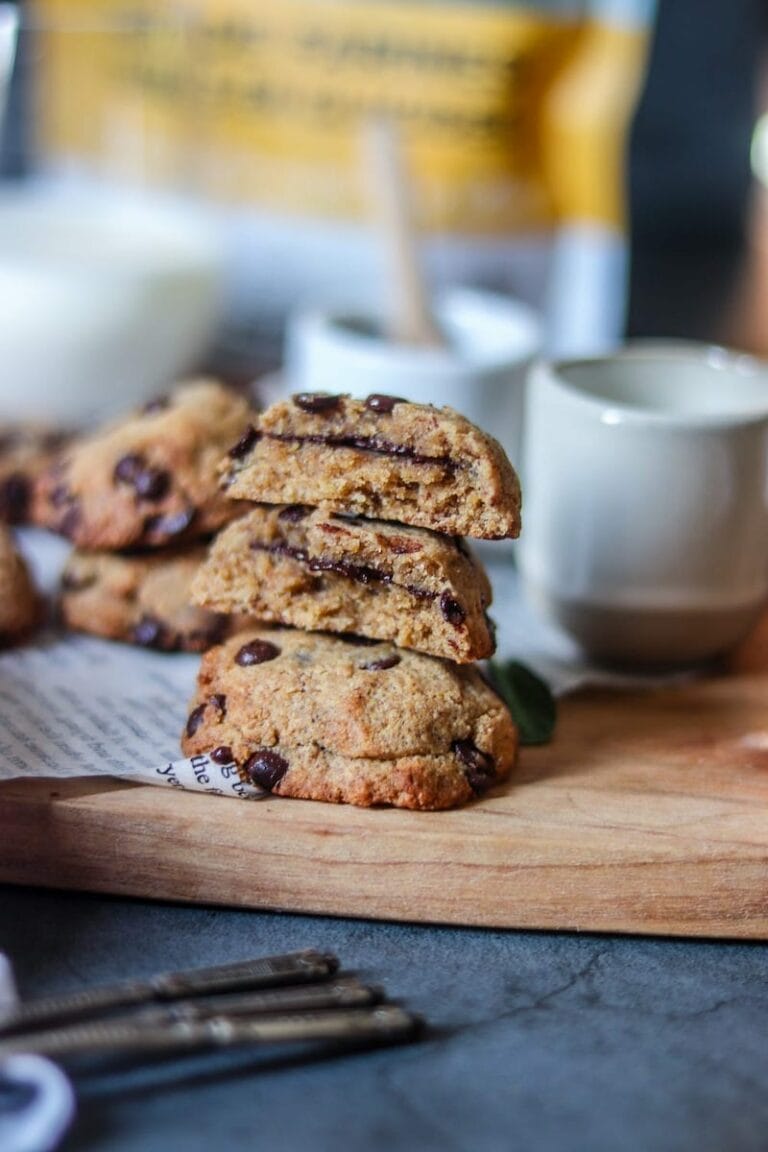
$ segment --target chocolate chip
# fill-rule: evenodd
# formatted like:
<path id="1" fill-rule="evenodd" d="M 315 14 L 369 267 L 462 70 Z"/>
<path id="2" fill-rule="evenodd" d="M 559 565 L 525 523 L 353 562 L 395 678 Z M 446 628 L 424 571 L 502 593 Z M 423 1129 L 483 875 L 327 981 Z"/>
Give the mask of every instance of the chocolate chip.
<path id="1" fill-rule="evenodd" d="M 308 413 L 324 413 L 336 410 L 340 405 L 342 396 L 323 393 L 302 393 L 293 396 L 292 400 L 295 406 Z"/>
<path id="2" fill-rule="evenodd" d="M 145 468 L 145 461 L 143 456 L 137 453 L 132 453 L 125 455 L 119 459 L 115 465 L 113 472 L 113 481 L 116 483 L 122 483 L 133 484 L 137 476 Z"/>
<path id="3" fill-rule="evenodd" d="M 63 483 L 55 486 L 51 491 L 48 498 L 50 504 L 55 507 L 62 507 L 74 501 L 74 495 L 67 484 Z"/>
<path id="4" fill-rule="evenodd" d="M 293 505 L 289 505 L 282 509 L 278 515 L 278 520 L 282 522 L 293 523 L 301 522 L 311 511 L 311 507 L 298 504 Z"/>
<path id="5" fill-rule="evenodd" d="M 393 536 L 388 539 L 383 538 L 381 543 L 386 543 L 390 550 L 397 555 L 406 554 L 413 554 L 421 551 L 423 547 L 422 543 L 407 537 L 397 537 Z"/>
<path id="6" fill-rule="evenodd" d="M 394 667 L 401 662 L 401 657 L 394 653 L 376 660 L 360 665 L 361 670 L 367 670 L 371 671 L 386 670 Z"/>
<path id="7" fill-rule="evenodd" d="M 226 714 L 227 704 L 227 699 L 225 695 L 220 693 L 210 695 L 209 702 L 219 713 L 219 718 L 223 718 Z"/>
<path id="8" fill-rule="evenodd" d="M 79 505 L 75 503 L 67 510 L 57 525 L 57 531 L 66 537 L 73 538 L 80 526 L 82 519 L 82 515 Z"/>
<path id="9" fill-rule="evenodd" d="M 417 599 L 432 601 L 436 599 L 437 594 L 428 589 L 409 583 L 405 583 L 401 586 Z"/>
<path id="10" fill-rule="evenodd" d="M 147 468 L 138 472 L 133 481 L 133 486 L 139 498 L 143 500 L 157 501 L 166 496 L 171 484 L 170 474 L 165 470 L 153 468 Z"/>
<path id="11" fill-rule="evenodd" d="M 148 614 L 143 616 L 134 627 L 132 634 L 132 641 L 138 645 L 151 648 L 162 648 L 167 641 L 167 634 L 165 626 L 157 617 Z"/>
<path id="12" fill-rule="evenodd" d="M 460 604 L 448 594 L 445 590 L 440 596 L 439 603 L 441 612 L 445 620 L 457 628 L 464 624 L 466 617 L 466 613 Z"/>
<path id="13" fill-rule="evenodd" d="M 139 499 L 155 501 L 164 497 L 170 488 L 171 478 L 167 471 L 147 465 L 143 456 L 137 453 L 131 453 L 120 458 L 115 466 L 113 473 L 113 482 L 127 484 L 133 487 Z"/>
<path id="14" fill-rule="evenodd" d="M 235 657 L 235 662 L 239 665 L 245 667 L 256 665 L 273 660 L 280 655 L 280 649 L 270 642 L 256 639 L 241 647 Z"/>
<path id="15" fill-rule="evenodd" d="M 150 400 L 142 406 L 141 413 L 144 415 L 150 415 L 167 409 L 170 404 L 170 398 L 166 395 L 161 395 Z"/>
<path id="16" fill-rule="evenodd" d="M 191 526 L 196 514 L 195 508 L 188 508 L 176 513 L 147 517 L 144 522 L 144 531 L 147 536 L 157 536 L 162 538 L 179 536 Z"/>
<path id="17" fill-rule="evenodd" d="M 97 580 L 96 574 L 93 572 L 78 574 L 74 572 L 66 571 L 62 574 L 61 585 L 62 591 L 74 593 L 82 591 L 93 586 Z"/>
<path id="18" fill-rule="evenodd" d="M 243 766 L 246 773 L 252 783 L 271 792 L 282 779 L 289 767 L 288 761 L 276 752 L 267 749 L 263 749 L 256 752 L 248 758 Z"/>
<path id="19" fill-rule="evenodd" d="M 382 394 L 370 394 L 365 401 L 365 407 L 369 410 L 381 414 L 390 414 L 397 403 L 407 403 L 403 398 Z"/>
<path id="20" fill-rule="evenodd" d="M 186 735 L 191 738 L 196 732 L 202 723 L 206 707 L 205 702 L 196 707 L 189 715 L 186 726 Z"/>
<path id="21" fill-rule="evenodd" d="M 31 497 L 31 486 L 29 478 L 21 472 L 15 472 L 8 475 L 0 486 L 0 518 L 10 523 L 18 523 L 25 518 Z"/>
<path id="22" fill-rule="evenodd" d="M 369 566 L 353 564 L 345 560 L 332 560 L 319 557 L 308 558 L 308 564 L 310 572 L 323 572 L 328 571 L 337 573 L 363 585 L 378 583 L 388 584 L 392 582 L 391 575 L 380 570 Z"/>
<path id="23" fill-rule="evenodd" d="M 496 775 L 495 762 L 491 756 L 483 752 L 470 740 L 457 740 L 452 745 L 452 750 L 465 769 L 465 776 L 470 786 L 475 793 L 480 793 L 488 789 L 494 782 Z"/>
<path id="24" fill-rule="evenodd" d="M 213 749 L 208 755 L 210 760 L 220 765 L 226 765 L 233 762 L 233 755 L 230 746 L 220 746 Z"/>
<path id="25" fill-rule="evenodd" d="M 330 522 L 326 522 L 318 525 L 320 530 L 327 535 L 337 536 L 340 535 L 349 534 L 347 527 Z"/>
<path id="26" fill-rule="evenodd" d="M 239 459 L 245 457 L 259 439 L 259 432 L 250 424 L 241 437 L 229 451 L 228 456 L 233 459 Z"/>

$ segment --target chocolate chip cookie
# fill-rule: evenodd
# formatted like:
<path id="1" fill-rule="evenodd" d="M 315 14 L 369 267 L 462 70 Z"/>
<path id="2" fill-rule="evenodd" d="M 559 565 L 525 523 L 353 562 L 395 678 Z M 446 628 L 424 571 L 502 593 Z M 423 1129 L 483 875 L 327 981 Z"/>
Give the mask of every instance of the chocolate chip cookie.
<path id="1" fill-rule="evenodd" d="M 200 380 L 181 385 L 168 396 L 72 445 L 43 475 L 35 486 L 32 510 L 32 521 L 69 537 L 79 548 L 107 550 L 154 548 L 209 535 L 238 511 L 219 491 L 216 468 L 228 444 L 238 437 L 254 416 L 246 400 L 214 381 Z"/>
<path id="2" fill-rule="evenodd" d="M 341 396 L 312 393 L 299 395 L 268 408 L 232 448 L 223 467 L 223 481 L 231 497 L 278 504 L 326 504 L 336 511 L 401 522 L 447 534 L 492 539 L 518 536 L 520 529 L 520 490 L 518 478 L 499 444 L 453 410 L 409 403 L 390 396 L 372 395 L 363 401 Z"/>
<path id="3" fill-rule="evenodd" d="M 0 425 L 0 520 L 12 524 L 24 523 L 28 518 L 35 480 L 53 460 L 71 438 L 67 434 L 47 427 L 35 425 Z"/>
<path id="4" fill-rule="evenodd" d="M 71 629 L 160 650 L 202 651 L 221 641 L 231 631 L 226 617 L 191 605 L 190 583 L 206 553 L 203 546 L 182 551 L 127 555 L 75 551 L 66 563 L 61 582 L 60 610 L 64 624 Z"/>
<path id="5" fill-rule="evenodd" d="M 27 634 L 42 620 L 42 602 L 34 586 L 27 564 L 17 549 L 12 534 L 0 524 L 0 646 L 11 646 Z"/>
<path id="6" fill-rule="evenodd" d="M 494 651 L 492 628 L 485 611 L 491 599 L 491 587 L 484 571 L 459 538 L 441 536 L 426 530 L 387 522 L 348 517 L 299 505 L 273 506 L 262 505 L 224 529 L 215 540 L 208 559 L 193 582 L 193 600 L 215 611 L 247 613 L 254 618 L 310 630 L 357 633 L 463 663 L 489 657 Z"/>
<path id="7" fill-rule="evenodd" d="M 469 801 L 508 776 L 516 756 L 517 732 L 507 709 L 475 669 L 379 643 L 349 642 L 340 637 L 261 628 L 245 631 L 203 655 L 197 687 L 182 739 L 184 755 L 207 754 L 219 763 L 236 765 L 243 778 L 277 795 L 367 806 L 386 805 L 418 809 L 444 809 Z"/>

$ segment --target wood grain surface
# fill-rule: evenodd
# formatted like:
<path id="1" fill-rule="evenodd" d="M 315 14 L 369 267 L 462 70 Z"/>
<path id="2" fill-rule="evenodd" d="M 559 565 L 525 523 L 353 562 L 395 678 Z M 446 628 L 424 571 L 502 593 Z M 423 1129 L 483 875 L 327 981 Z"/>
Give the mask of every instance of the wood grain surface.
<path id="1" fill-rule="evenodd" d="M 362 809 L 291 800 L 240 802 L 105 780 L 19 781 L 0 786 L 0 879 L 10 882 L 235 906 L 464 925 L 768 939 L 768 674 L 743 672 L 649 692 L 585 692 L 563 701 L 556 740 L 545 748 L 523 750 L 518 771 L 507 785 L 462 810 L 432 814 Z M 754 654 L 742 666 L 757 665 Z"/>

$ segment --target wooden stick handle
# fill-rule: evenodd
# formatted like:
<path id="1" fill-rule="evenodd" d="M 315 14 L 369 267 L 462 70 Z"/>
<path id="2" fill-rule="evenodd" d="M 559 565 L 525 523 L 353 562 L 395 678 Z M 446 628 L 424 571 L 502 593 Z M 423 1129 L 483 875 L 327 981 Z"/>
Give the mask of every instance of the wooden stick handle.
<path id="1" fill-rule="evenodd" d="M 387 257 L 391 299 L 386 329 L 391 339 L 400 343 L 433 346 L 440 346 L 444 341 L 432 315 L 427 291 L 417 253 L 417 241 L 409 192 L 409 186 L 400 133 L 391 120 L 377 118 L 367 123 L 365 133 L 365 149 L 372 205 Z"/>

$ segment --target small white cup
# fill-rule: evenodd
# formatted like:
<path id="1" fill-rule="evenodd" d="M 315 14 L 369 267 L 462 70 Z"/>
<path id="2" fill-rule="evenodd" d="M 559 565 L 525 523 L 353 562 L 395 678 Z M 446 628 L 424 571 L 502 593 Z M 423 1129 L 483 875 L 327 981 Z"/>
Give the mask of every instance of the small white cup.
<path id="1" fill-rule="evenodd" d="M 406 346 L 379 337 L 370 318 L 312 312 L 297 315 L 288 326 L 284 374 L 259 387 L 269 402 L 297 391 L 343 392 L 361 398 L 373 393 L 390 393 L 415 402 L 453 407 L 500 441 L 514 465 L 520 459 L 525 379 L 532 360 L 541 351 L 542 329 L 537 314 L 516 300 L 470 289 L 451 289 L 438 296 L 434 311 L 448 342 L 445 347 Z"/>
<path id="2" fill-rule="evenodd" d="M 523 455 L 527 483 L 524 491 L 523 530 L 518 553 L 524 587 L 530 599 L 592 655 L 611 662 L 638 665 L 687 664 L 711 657 L 735 644 L 760 614 L 768 594 L 768 367 L 755 360 L 712 347 L 656 342 L 631 346 L 598 359 L 538 363 L 531 371 Z"/>

